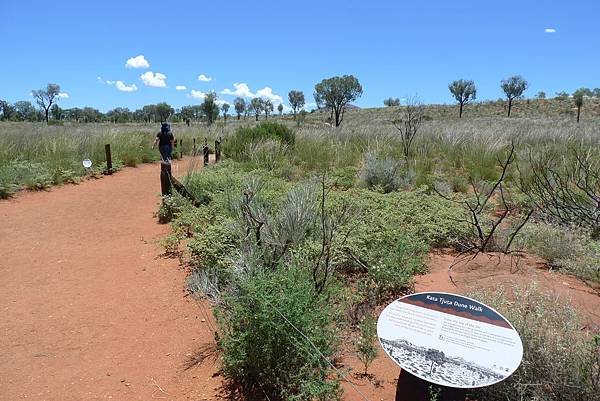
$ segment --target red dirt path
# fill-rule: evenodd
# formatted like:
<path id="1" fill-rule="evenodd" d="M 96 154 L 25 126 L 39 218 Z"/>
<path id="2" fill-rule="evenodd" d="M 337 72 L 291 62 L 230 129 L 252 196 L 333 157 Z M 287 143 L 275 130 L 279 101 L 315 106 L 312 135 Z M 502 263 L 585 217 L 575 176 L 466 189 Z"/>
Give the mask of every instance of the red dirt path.
<path id="1" fill-rule="evenodd" d="M 48 192 L 19 194 L 13 199 L 0 202 L 0 327 L 0 400 L 149 400 L 153 399 L 186 400 L 210 399 L 216 378 L 202 375 L 200 369 L 183 370 L 183 365 L 189 354 L 212 338 L 204 312 L 194 300 L 184 297 L 185 272 L 179 269 L 177 260 L 160 258 L 158 240 L 168 232 L 169 226 L 158 224 L 154 215 L 160 200 L 159 165 L 153 164 L 123 170 L 110 177 L 52 189 Z M 185 172 L 186 162 L 177 162 L 173 171 Z"/>

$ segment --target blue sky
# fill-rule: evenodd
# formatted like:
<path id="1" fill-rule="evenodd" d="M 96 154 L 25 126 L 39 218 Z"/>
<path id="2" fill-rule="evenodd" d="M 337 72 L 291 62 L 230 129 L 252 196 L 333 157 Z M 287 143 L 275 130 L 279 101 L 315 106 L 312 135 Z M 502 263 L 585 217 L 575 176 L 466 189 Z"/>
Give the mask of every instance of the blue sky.
<path id="1" fill-rule="evenodd" d="M 362 107 L 381 106 L 384 98 L 418 95 L 426 103 L 452 103 L 447 87 L 451 80 L 462 78 L 475 80 L 479 99 L 501 98 L 500 79 L 519 73 L 529 81 L 528 97 L 543 89 L 549 96 L 562 89 L 570 92 L 580 87 L 600 87 L 600 31 L 597 26 L 600 7 L 599 1 L 470 1 L 375 1 L 183 1 L 59 1 L 51 2 L 6 0 L 0 9 L 0 34 L 3 39 L 0 67 L 0 98 L 10 101 L 31 100 L 30 91 L 57 82 L 68 96 L 60 100 L 62 108 L 92 106 L 104 111 L 119 106 L 135 109 L 147 104 L 165 101 L 176 107 L 199 103 L 203 93 L 214 89 L 222 100 L 231 102 L 235 96 L 222 93 L 227 88 L 232 92 L 242 93 L 286 100 L 290 89 L 301 89 L 311 103 L 315 83 L 333 75 L 354 74 L 363 85 L 364 95 L 355 103 Z M 149 68 L 126 68 L 127 60 L 142 55 Z M 202 73 L 211 81 L 197 80 Z"/>

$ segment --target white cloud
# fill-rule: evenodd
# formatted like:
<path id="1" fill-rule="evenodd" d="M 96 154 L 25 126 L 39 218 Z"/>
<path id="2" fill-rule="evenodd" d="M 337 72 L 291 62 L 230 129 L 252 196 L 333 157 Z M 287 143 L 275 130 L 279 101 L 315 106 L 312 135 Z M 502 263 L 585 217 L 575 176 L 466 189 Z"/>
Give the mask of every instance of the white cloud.
<path id="1" fill-rule="evenodd" d="M 199 91 L 195 90 L 191 90 L 190 94 L 187 96 L 189 97 L 202 100 L 206 97 L 206 93 Z"/>
<path id="2" fill-rule="evenodd" d="M 135 84 L 127 85 L 122 81 L 116 81 L 115 84 L 116 88 L 120 91 L 125 92 L 132 92 L 137 91 L 137 87 Z"/>
<path id="3" fill-rule="evenodd" d="M 187 87 L 182 85 L 178 85 L 174 88 L 178 91 L 188 90 L 187 89 Z"/>
<path id="4" fill-rule="evenodd" d="M 165 81 L 167 77 L 161 73 L 155 73 L 148 71 L 140 76 L 140 78 L 146 86 L 164 88 L 167 86 Z"/>
<path id="5" fill-rule="evenodd" d="M 543 31 L 546 33 L 555 33 L 556 31 L 556 29 L 554 28 L 547 28 Z"/>
<path id="6" fill-rule="evenodd" d="M 58 94 L 58 98 L 69 98 L 69 97 L 68 93 L 61 92 Z"/>
<path id="7" fill-rule="evenodd" d="M 126 68 L 148 68 L 151 66 L 150 65 L 143 55 L 138 55 L 140 56 L 133 57 L 128 59 L 126 63 Z"/>
<path id="8" fill-rule="evenodd" d="M 126 92 L 132 92 L 137 91 L 138 87 L 134 84 L 128 85 L 121 81 L 120 80 L 114 81 L 109 80 L 103 81 L 101 77 L 98 77 L 98 80 L 109 85 L 114 85 L 119 91 Z"/>
<path id="9" fill-rule="evenodd" d="M 283 99 L 282 96 L 274 94 L 269 86 L 264 88 L 257 91 L 255 96 L 263 99 L 267 99 L 272 101 L 274 105 L 279 105 L 277 104 L 282 103 Z"/>
<path id="10" fill-rule="evenodd" d="M 216 104 L 220 106 L 222 106 L 224 104 L 230 104 L 228 105 L 232 106 L 232 104 L 224 100 L 220 99 L 219 99 L 215 101 Z"/>
<path id="11" fill-rule="evenodd" d="M 250 90 L 247 84 L 245 83 L 234 83 L 233 85 L 235 89 L 235 91 L 230 90 L 232 89 L 226 88 L 219 93 L 229 95 L 235 96 L 242 97 L 248 97 L 252 98 L 256 96 L 250 91 Z"/>
<path id="12" fill-rule="evenodd" d="M 254 98 L 258 97 L 267 100 L 265 99 L 271 100 L 275 107 L 284 102 L 283 101 L 283 97 L 274 93 L 270 87 L 265 87 L 259 90 L 253 94 L 249 87 L 246 83 L 233 83 L 235 90 L 227 88 L 220 92 L 221 94 L 235 96 L 245 98 Z M 287 111 L 288 106 L 284 104 L 284 109 Z"/>
<path id="13" fill-rule="evenodd" d="M 198 76 L 198 80 L 204 82 L 209 82 L 213 80 L 213 78 L 211 77 L 209 77 L 203 74 L 201 74 Z"/>

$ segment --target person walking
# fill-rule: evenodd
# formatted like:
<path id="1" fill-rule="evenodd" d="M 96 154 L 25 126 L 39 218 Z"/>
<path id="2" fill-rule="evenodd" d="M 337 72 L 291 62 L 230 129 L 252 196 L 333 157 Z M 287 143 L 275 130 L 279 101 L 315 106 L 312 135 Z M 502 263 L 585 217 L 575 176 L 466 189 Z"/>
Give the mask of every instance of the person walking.
<path id="1" fill-rule="evenodd" d="M 171 163 L 172 153 L 173 147 L 175 139 L 170 127 L 170 126 L 166 121 L 161 124 L 161 130 L 157 134 L 153 144 L 152 149 L 158 144 L 161 156 L 161 160 L 167 163 Z"/>

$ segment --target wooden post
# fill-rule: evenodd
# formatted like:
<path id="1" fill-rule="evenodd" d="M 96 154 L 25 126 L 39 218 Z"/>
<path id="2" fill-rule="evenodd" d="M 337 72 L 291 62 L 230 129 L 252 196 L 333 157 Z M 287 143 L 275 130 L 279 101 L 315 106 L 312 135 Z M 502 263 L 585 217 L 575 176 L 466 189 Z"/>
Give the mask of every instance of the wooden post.
<path id="1" fill-rule="evenodd" d="M 163 196 L 171 194 L 171 163 L 163 161 L 161 161 L 161 172 L 160 176 L 161 182 L 161 192 Z"/>
<path id="2" fill-rule="evenodd" d="M 204 165 L 205 166 L 207 166 L 209 162 L 209 148 L 207 142 L 207 138 L 205 138 L 205 141 L 203 149 Z"/>
<path id="3" fill-rule="evenodd" d="M 183 139 L 181 139 L 180 142 L 180 159 L 184 158 L 183 157 Z"/>
<path id="4" fill-rule="evenodd" d="M 112 160 L 111 153 L 110 144 L 105 144 L 106 165 L 107 167 L 106 174 L 111 175 L 112 173 Z"/>
<path id="5" fill-rule="evenodd" d="M 195 157 L 197 153 L 196 142 L 196 138 L 193 138 L 193 156 Z"/>
<path id="6" fill-rule="evenodd" d="M 221 137 L 219 137 L 219 139 L 215 141 L 215 162 L 219 162 L 221 158 Z"/>

